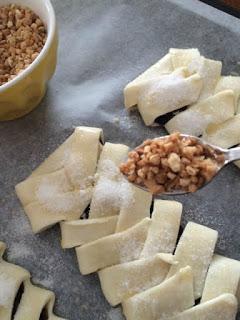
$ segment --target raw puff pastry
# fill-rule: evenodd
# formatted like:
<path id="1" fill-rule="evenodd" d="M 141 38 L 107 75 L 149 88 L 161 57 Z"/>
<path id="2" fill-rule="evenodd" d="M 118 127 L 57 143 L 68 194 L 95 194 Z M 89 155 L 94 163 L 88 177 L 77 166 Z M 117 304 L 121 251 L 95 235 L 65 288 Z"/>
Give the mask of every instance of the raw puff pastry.
<path id="1" fill-rule="evenodd" d="M 210 265 L 206 279 L 201 301 L 201 303 L 208 301 L 221 295 L 221 294 L 228 293 L 232 294 L 236 296 L 238 288 L 240 277 L 240 261 L 228 258 L 218 255 L 214 255 L 213 259 Z"/>
<path id="2" fill-rule="evenodd" d="M 151 288 L 136 295 L 130 298 L 123 302 L 123 312 L 127 320 L 152 320 L 165 319 L 171 316 L 177 312 L 183 311 L 194 305 L 193 286 L 193 277 L 192 272 L 190 267 L 187 267 L 180 270 L 172 277 L 165 281 L 159 285 Z"/>
<path id="3" fill-rule="evenodd" d="M 158 253 L 171 253 L 174 251 L 179 231 L 180 224 L 182 211 L 182 204 L 178 202 L 174 201 L 160 200 L 154 200 L 154 209 L 152 215 L 152 222 L 148 232 L 147 238 L 145 242 L 143 250 L 140 257 L 143 258 L 148 258 L 153 256 Z"/>
<path id="4" fill-rule="evenodd" d="M 237 300 L 235 296 L 231 294 L 224 294 L 220 296 L 204 303 L 196 306 L 181 313 L 166 319 L 169 320 L 235 320 L 237 312 Z"/>
<path id="5" fill-rule="evenodd" d="M 63 220 L 71 220 L 79 218 L 89 203 L 92 195 L 92 181 L 88 178 L 95 174 L 96 167 L 101 147 L 100 141 L 102 134 L 102 130 L 97 128 L 78 127 L 70 137 L 54 152 L 34 171 L 30 177 L 16 186 L 16 191 L 18 196 L 24 207 L 24 209 L 30 220 L 33 232 L 39 232 L 56 223 Z"/>
<path id="6" fill-rule="evenodd" d="M 215 93 L 217 93 L 226 90 L 233 90 L 235 98 L 235 113 L 237 113 L 238 109 L 239 98 L 240 94 L 240 77 L 230 76 L 222 76 L 219 80 L 217 84 L 215 89 Z"/>
<path id="7" fill-rule="evenodd" d="M 198 100 L 202 86 L 202 80 L 200 76 L 196 74 L 189 76 L 187 69 L 182 68 L 174 70 L 174 72 L 168 75 L 164 75 L 159 77 L 158 79 L 150 80 L 142 87 L 140 95 L 138 101 L 138 108 L 141 115 L 146 125 L 150 125 L 154 123 L 155 119 L 160 116 L 178 109 L 195 102 Z"/>
<path id="8" fill-rule="evenodd" d="M 97 167 L 97 172 L 98 180 L 94 188 L 91 204 L 90 205 L 89 218 L 97 218 L 115 215 L 119 214 L 120 209 L 119 202 L 122 203 L 121 199 L 115 199 L 117 196 L 121 197 L 122 190 L 113 190 L 120 188 L 126 188 L 126 193 L 128 190 L 128 182 L 124 180 L 119 170 L 119 166 L 127 157 L 129 147 L 125 145 L 121 144 L 105 143 L 102 150 Z"/>
<path id="9" fill-rule="evenodd" d="M 166 254 L 160 254 L 147 258 L 133 261 L 121 264 L 106 268 L 98 272 L 103 293 L 108 302 L 113 306 L 115 306 L 123 301 L 128 298 L 136 294 L 159 284 L 163 282 L 169 270 L 171 264 L 175 263 L 173 256 Z"/>
<path id="10" fill-rule="evenodd" d="M 221 123 L 230 118 L 234 116 L 234 100 L 234 92 L 231 90 L 226 90 L 218 93 L 212 96 L 193 105 L 186 110 L 179 113 L 170 120 L 165 126 L 166 130 L 170 133 L 179 132 L 191 135 L 198 136 L 202 135 L 209 124 L 217 124 Z"/>
<path id="11" fill-rule="evenodd" d="M 2 254 L 4 253 L 5 247 L 4 243 L 0 242 L 0 288 L 1 292 L 0 303 L 0 320 L 11 320 L 12 314 L 12 310 L 14 305 L 15 297 L 22 283 L 24 287 L 24 291 L 20 301 L 13 320 L 39 320 L 42 310 L 46 308 L 49 320 L 65 320 L 58 317 L 53 314 L 53 309 L 55 298 L 54 293 L 50 291 L 37 287 L 31 284 L 30 280 L 30 276 L 29 272 L 22 268 L 13 264 L 8 263 L 2 259 Z"/>
<path id="12" fill-rule="evenodd" d="M 85 275 L 110 266 L 134 260 L 138 259 L 143 248 L 144 243 L 146 239 L 148 230 L 151 223 L 151 218 L 146 218 L 134 226 L 122 232 L 117 233 L 110 235 L 89 243 L 77 248 L 76 249 L 80 272 Z"/>
<path id="13" fill-rule="evenodd" d="M 186 266 L 190 266 L 192 268 L 194 280 L 194 296 L 196 300 L 201 297 L 208 268 L 212 259 L 213 254 L 217 239 L 218 235 L 217 231 L 195 223 L 189 222 L 186 226 L 184 231 L 178 243 L 174 256 L 178 264 L 171 267 L 168 276 L 168 278 L 172 276 L 182 268 Z"/>

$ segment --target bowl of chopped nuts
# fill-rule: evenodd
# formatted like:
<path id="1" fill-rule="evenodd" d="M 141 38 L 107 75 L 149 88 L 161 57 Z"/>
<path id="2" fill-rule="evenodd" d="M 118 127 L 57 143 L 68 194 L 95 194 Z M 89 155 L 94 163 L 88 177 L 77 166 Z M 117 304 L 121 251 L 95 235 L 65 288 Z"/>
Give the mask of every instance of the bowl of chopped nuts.
<path id="1" fill-rule="evenodd" d="M 18 118 L 28 113 L 36 107 L 45 95 L 47 83 L 54 73 L 56 67 L 58 42 L 57 35 L 56 22 L 54 10 L 49 0 L 0 0 L 0 120 L 10 120 Z"/>

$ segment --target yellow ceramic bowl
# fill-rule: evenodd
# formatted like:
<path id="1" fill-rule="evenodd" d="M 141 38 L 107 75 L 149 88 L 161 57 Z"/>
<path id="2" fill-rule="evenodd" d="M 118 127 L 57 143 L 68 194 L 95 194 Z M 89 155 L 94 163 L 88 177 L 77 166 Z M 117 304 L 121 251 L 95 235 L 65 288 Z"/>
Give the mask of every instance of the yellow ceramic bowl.
<path id="1" fill-rule="evenodd" d="M 47 40 L 43 48 L 38 57 L 34 60 L 32 64 L 12 80 L 0 87 L 0 120 L 11 120 L 22 116 L 28 113 L 36 107 L 45 95 L 47 82 L 52 76 L 56 68 L 57 54 L 57 47 L 58 43 L 57 38 L 56 20 L 53 8 L 49 0 L 0 0 L 0 6 L 12 3 L 28 7 L 38 14 L 46 26 L 48 31 Z"/>

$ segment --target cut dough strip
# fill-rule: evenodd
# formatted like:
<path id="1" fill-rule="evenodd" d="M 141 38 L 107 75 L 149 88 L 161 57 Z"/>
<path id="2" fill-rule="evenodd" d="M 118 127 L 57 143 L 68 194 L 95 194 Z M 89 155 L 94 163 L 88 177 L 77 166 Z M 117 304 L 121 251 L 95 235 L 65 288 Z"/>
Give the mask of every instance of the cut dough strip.
<path id="1" fill-rule="evenodd" d="M 140 75 L 134 80 L 127 85 L 124 89 L 124 99 L 125 107 L 128 108 L 137 105 L 141 87 L 142 87 L 144 83 L 149 80 L 160 76 L 160 75 L 172 73 L 173 69 L 171 56 L 168 54 L 161 59 Z"/>
<path id="2" fill-rule="evenodd" d="M 196 102 L 198 100 L 202 86 L 202 82 L 201 77 L 197 74 L 192 75 L 187 77 L 187 70 L 183 69 L 177 69 L 171 74 L 162 76 L 157 79 L 151 80 L 145 85 L 141 91 L 138 102 L 138 108 L 141 115 L 146 125 L 150 125 L 154 123 L 155 119 L 160 116 Z"/>
<path id="3" fill-rule="evenodd" d="M 153 256 L 158 253 L 173 253 L 176 243 L 179 231 L 180 224 L 182 211 L 182 204 L 178 202 L 174 201 L 160 200 L 154 200 L 154 209 L 152 215 L 152 221 L 143 250 L 141 254 L 141 258 L 148 258 Z"/>
<path id="4" fill-rule="evenodd" d="M 118 216 L 112 216 L 110 217 L 106 217 L 95 219 L 90 219 L 78 220 L 62 222 L 60 223 L 61 231 L 61 235 L 62 237 L 61 242 L 62 248 L 71 248 L 82 245 L 87 243 L 101 238 L 114 233 L 115 232 Z"/>
<path id="5" fill-rule="evenodd" d="M 189 265 L 192 269 L 194 278 L 194 295 L 196 300 L 201 297 L 208 268 L 212 259 L 213 254 L 217 239 L 218 235 L 217 231 L 195 223 L 189 222 L 186 227 L 179 241 L 174 255 L 176 260 L 179 264 L 171 266 L 168 276 L 168 278 L 172 276 L 182 268 Z"/>
<path id="6" fill-rule="evenodd" d="M 127 204 L 123 205 L 120 211 L 119 217 L 116 228 L 116 232 L 121 232 L 131 227 L 139 222 L 143 219 L 147 217 L 150 217 L 150 209 L 152 202 L 152 195 L 148 192 L 141 189 L 131 184 L 132 185 L 129 185 L 130 192 L 129 190 L 125 190 L 125 192 L 128 192 L 125 197 L 129 197 L 129 193 L 131 195 L 131 199 Z"/>
<path id="7" fill-rule="evenodd" d="M 215 93 L 217 93 L 224 90 L 233 90 L 235 98 L 235 112 L 237 112 L 238 102 L 239 102 L 240 90 L 240 77 L 230 76 L 222 76 L 219 80 L 215 89 Z"/>
<path id="8" fill-rule="evenodd" d="M 218 255 L 214 255 L 213 259 L 209 268 L 201 301 L 203 303 L 219 296 L 223 294 L 228 293 L 235 295 L 236 296 L 240 278 L 240 261 L 235 260 Z"/>
<path id="9" fill-rule="evenodd" d="M 240 143 L 240 114 L 238 114 L 222 123 L 222 124 L 213 125 L 209 125 L 204 135 L 203 134 L 203 139 L 212 144 L 223 148 L 229 148 L 234 146 Z"/>
<path id="10" fill-rule="evenodd" d="M 235 296 L 231 294 L 224 294 L 220 296 L 204 303 L 196 306 L 177 315 L 166 319 L 170 320 L 235 320 L 237 312 L 237 301 Z"/>
<path id="11" fill-rule="evenodd" d="M 100 141 L 102 134 L 102 130 L 97 128 L 77 127 L 72 135 L 54 152 L 36 169 L 30 177 L 16 186 L 16 192 L 30 221 L 34 232 L 39 232 L 60 221 L 78 219 L 89 204 L 92 194 L 92 184 L 101 147 Z"/>
<path id="12" fill-rule="evenodd" d="M 99 277 L 103 293 L 109 303 L 113 306 L 115 306 L 120 303 L 124 300 L 136 294 L 146 290 L 159 284 L 164 280 L 169 270 L 171 264 L 175 263 L 173 256 L 166 254 L 158 254 L 150 258 L 145 259 L 137 260 L 113 266 L 99 271 Z"/>
<path id="13" fill-rule="evenodd" d="M 205 100 L 198 102 L 190 107 L 186 110 L 179 113 L 170 120 L 165 126 L 165 127 L 169 133 L 179 132 L 191 135 L 198 136 L 202 135 L 209 124 L 217 124 L 221 123 L 230 118 L 234 116 L 234 94 L 232 90 L 225 90 L 214 95 Z"/>
<path id="14" fill-rule="evenodd" d="M 182 269 L 175 275 L 169 279 L 165 281 L 159 285 L 147 290 L 132 297 L 123 302 L 123 312 L 127 320 L 152 320 L 165 319 L 169 317 L 178 312 L 181 312 L 194 305 L 193 286 L 193 277 L 192 272 L 190 267 L 185 267 L 187 268 Z"/>
<path id="15" fill-rule="evenodd" d="M 48 316 L 48 320 L 65 320 L 58 317 L 53 314 L 53 308 L 55 300 L 55 297 L 53 292 L 40 288 L 31 284 L 30 280 L 30 276 L 29 272 L 21 267 L 15 265 L 7 262 L 0 258 L 0 320 L 10 320 L 12 317 L 12 312 L 14 305 L 16 295 L 22 283 L 23 285 L 23 292 L 13 320 L 39 320 L 41 314 L 44 308 L 46 309 Z M 0 251 L 3 255 L 5 248 L 5 244 L 0 241 Z"/>
<path id="16" fill-rule="evenodd" d="M 138 259 L 143 248 L 144 243 L 146 239 L 148 230 L 152 219 L 146 218 L 140 222 L 131 228 L 130 228 L 125 231 L 113 234 L 102 238 L 84 245 L 80 247 L 76 248 L 77 255 L 80 271 L 83 274 L 88 274 L 107 267 L 110 266 L 130 261 Z"/>
<path id="17" fill-rule="evenodd" d="M 130 148 L 125 145 L 119 144 L 105 143 L 102 150 L 98 164 L 97 169 L 98 180 L 94 188 L 92 200 L 90 205 L 89 218 L 98 218 L 106 216 L 110 216 L 119 214 L 120 208 L 124 201 L 130 200 L 130 187 L 129 183 L 125 180 L 119 170 L 119 165 L 124 161 Z"/>

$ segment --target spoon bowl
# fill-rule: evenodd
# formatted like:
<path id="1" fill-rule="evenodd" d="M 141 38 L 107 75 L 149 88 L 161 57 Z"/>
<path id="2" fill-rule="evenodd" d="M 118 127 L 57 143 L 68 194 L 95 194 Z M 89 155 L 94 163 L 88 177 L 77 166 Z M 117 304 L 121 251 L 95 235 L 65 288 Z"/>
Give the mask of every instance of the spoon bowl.
<path id="1" fill-rule="evenodd" d="M 208 149 L 210 149 L 217 155 L 222 155 L 224 160 L 220 163 L 218 163 L 217 169 L 216 173 L 212 176 L 212 178 L 201 185 L 196 191 L 200 190 L 202 188 L 212 181 L 215 176 L 220 172 L 223 167 L 232 162 L 240 159 L 240 147 L 238 147 L 230 149 L 225 149 L 211 144 L 207 142 L 200 138 L 191 135 L 183 134 L 178 135 L 182 138 L 188 138 L 195 139 L 195 140 L 198 144 L 203 146 Z M 179 189 L 174 189 L 166 192 L 156 193 L 153 194 L 156 198 L 163 195 L 181 195 L 193 192 Z M 133 182 L 129 182 L 132 183 L 137 187 L 141 189 L 149 192 L 149 190 L 146 186 Z M 152 139 L 152 141 L 158 140 L 163 140 L 169 137 L 170 136 L 167 135 L 163 136 Z M 138 146 L 131 151 L 135 151 L 140 148 L 144 147 L 144 143 L 143 143 Z M 128 179 L 128 177 L 124 174 L 125 178 Z"/>

